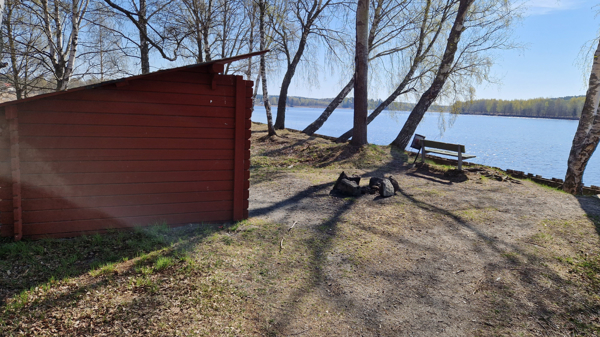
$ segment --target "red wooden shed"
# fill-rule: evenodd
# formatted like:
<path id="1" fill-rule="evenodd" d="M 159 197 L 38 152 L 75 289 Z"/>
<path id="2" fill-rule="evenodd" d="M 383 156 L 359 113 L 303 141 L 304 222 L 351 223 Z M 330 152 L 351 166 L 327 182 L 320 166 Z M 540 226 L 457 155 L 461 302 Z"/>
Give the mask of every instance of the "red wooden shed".
<path id="1" fill-rule="evenodd" d="M 248 217 L 251 97 L 253 83 L 239 76 L 222 75 L 224 64 L 260 54 L 261 52 L 152 73 L 0 104 L 0 235 L 7 236 L 37 238 L 46 236 L 63 237 L 165 221 L 171 225 L 188 223 L 237 221 Z"/>

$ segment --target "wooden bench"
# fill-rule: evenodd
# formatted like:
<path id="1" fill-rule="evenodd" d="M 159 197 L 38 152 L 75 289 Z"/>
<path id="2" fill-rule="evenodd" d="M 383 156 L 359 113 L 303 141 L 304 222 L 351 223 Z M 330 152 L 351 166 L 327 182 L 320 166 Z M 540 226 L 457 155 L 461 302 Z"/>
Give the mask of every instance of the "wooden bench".
<path id="1" fill-rule="evenodd" d="M 424 162 L 426 153 L 432 153 L 449 156 L 458 157 L 458 170 L 462 170 L 462 160 L 465 159 L 475 158 L 475 155 L 471 155 L 465 154 L 465 145 L 446 143 L 440 142 L 423 139 L 421 142 L 423 147 L 421 150 L 422 154 L 422 159 Z"/>

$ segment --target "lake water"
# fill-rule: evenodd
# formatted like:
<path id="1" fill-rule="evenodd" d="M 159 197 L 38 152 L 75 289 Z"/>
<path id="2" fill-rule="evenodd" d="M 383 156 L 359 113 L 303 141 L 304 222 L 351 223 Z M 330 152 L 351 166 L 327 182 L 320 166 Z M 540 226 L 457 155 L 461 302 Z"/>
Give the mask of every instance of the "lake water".
<path id="1" fill-rule="evenodd" d="M 566 172 L 568 156 L 578 121 L 572 120 L 465 115 L 453 116 L 447 113 L 427 113 L 415 132 L 424 136 L 429 140 L 434 140 L 465 145 L 467 153 L 478 156 L 468 161 L 495 167 L 518 170 L 548 178 L 556 178 L 563 179 Z M 394 140 L 408 117 L 409 112 L 385 111 L 368 126 L 368 141 L 373 144 L 388 145 Z M 351 128 L 353 121 L 353 109 L 337 109 L 317 133 L 337 137 Z M 286 113 L 286 127 L 302 130 L 322 113 L 323 109 L 303 108 L 287 108 Z M 584 184 L 600 186 L 600 155 L 596 152 L 588 163 L 584 177 Z M 251 119 L 256 122 L 266 123 L 265 107 L 257 106 Z"/>

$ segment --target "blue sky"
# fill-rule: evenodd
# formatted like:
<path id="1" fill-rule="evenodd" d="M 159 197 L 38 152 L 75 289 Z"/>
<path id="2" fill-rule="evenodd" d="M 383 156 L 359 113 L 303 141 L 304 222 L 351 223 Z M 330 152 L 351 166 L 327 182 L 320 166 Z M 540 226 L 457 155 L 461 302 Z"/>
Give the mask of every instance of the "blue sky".
<path id="1" fill-rule="evenodd" d="M 524 45 L 524 49 L 504 51 L 499 52 L 496 63 L 492 69 L 492 75 L 500 80 L 501 84 L 483 84 L 477 87 L 476 98 L 517 99 L 525 99 L 541 97 L 555 97 L 579 95 L 585 94 L 586 88 L 583 70 L 578 63 L 581 59 L 580 52 L 582 48 L 598 35 L 600 27 L 600 18 L 596 14 L 600 9 L 596 0 L 533 0 L 526 2 L 527 10 L 523 19 L 514 31 L 514 38 L 517 43 Z M 339 81 L 335 76 L 320 79 L 320 86 L 307 85 L 298 75 L 291 84 L 289 95 L 319 98 L 334 97 L 341 88 Z M 269 88 L 271 96 L 279 93 L 280 80 L 273 76 Z M 377 98 L 385 98 L 388 92 L 380 92 Z"/>

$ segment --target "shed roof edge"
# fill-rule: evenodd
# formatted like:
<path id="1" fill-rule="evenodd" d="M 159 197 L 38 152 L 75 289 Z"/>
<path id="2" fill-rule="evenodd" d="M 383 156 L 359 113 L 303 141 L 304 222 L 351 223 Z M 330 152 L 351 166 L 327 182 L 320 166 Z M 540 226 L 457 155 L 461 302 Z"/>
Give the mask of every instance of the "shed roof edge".
<path id="1" fill-rule="evenodd" d="M 45 98 L 88 89 L 93 89 L 117 83 L 158 75 L 184 70 L 185 69 L 206 67 L 215 64 L 225 64 L 240 60 L 246 59 L 254 56 L 258 56 L 268 52 L 271 50 L 264 50 L 256 52 L 239 55 L 232 57 L 204 62 L 200 63 L 173 68 L 160 70 L 151 73 L 131 76 L 89 85 L 69 89 L 62 91 L 58 91 L 34 96 L 19 100 L 16 100 L 0 103 L 0 108 L 4 108 L 4 107 L 37 100 Z"/>

